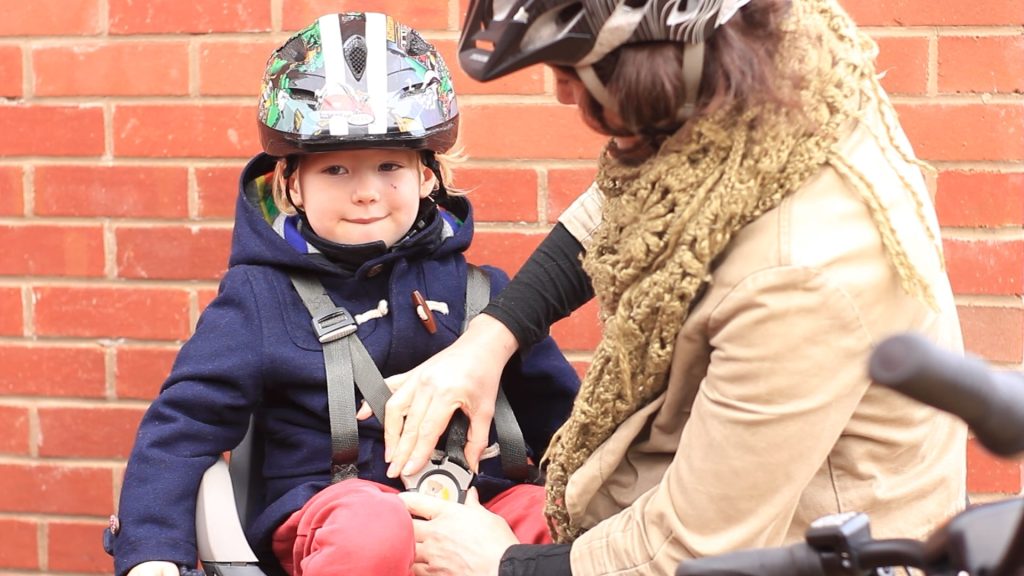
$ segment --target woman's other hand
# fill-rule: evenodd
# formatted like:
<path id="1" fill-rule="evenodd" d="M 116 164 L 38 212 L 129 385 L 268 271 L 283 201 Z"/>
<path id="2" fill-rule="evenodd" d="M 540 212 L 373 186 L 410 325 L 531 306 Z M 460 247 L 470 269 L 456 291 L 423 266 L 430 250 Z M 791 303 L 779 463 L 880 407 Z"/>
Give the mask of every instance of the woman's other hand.
<path id="1" fill-rule="evenodd" d="M 396 392 L 386 404 L 384 421 L 386 450 L 385 458 L 390 464 L 387 475 L 392 478 L 416 473 L 426 464 L 455 411 L 460 409 L 468 416 L 469 424 L 465 453 L 470 467 L 476 471 L 482 452 L 487 446 L 502 370 L 519 346 L 515 337 L 500 321 L 481 313 L 470 322 L 465 333 L 450 346 L 411 371 L 387 378 L 388 386 Z"/>
<path id="2" fill-rule="evenodd" d="M 415 558 L 413 568 L 413 575 L 478 576 L 498 576 L 501 559 L 508 547 L 519 543 L 512 530 L 503 518 L 487 510 L 479 503 L 476 488 L 471 488 L 464 504 L 448 502 L 427 495 L 410 492 L 404 492 L 399 495 L 414 518 Z"/>
<path id="3" fill-rule="evenodd" d="M 180 576 L 179 568 L 174 564 L 170 562 L 160 561 L 146 561 L 135 566 L 128 572 L 127 576 Z"/>

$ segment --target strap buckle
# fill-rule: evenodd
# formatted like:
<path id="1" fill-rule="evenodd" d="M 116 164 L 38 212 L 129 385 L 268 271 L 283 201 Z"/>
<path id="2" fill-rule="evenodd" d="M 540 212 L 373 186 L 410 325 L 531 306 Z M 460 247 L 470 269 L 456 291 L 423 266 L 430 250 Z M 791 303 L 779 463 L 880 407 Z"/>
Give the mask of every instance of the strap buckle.
<path id="1" fill-rule="evenodd" d="M 312 323 L 318 339 L 320 343 L 325 344 L 337 340 L 355 333 L 357 329 L 357 324 L 347 310 L 338 306 L 337 308 L 313 318 Z"/>
<path id="2" fill-rule="evenodd" d="M 473 472 L 455 462 L 446 455 L 442 455 L 440 459 L 431 459 L 424 468 L 414 474 L 400 477 L 403 483 L 408 491 L 421 493 L 451 502 L 465 503 L 466 496 L 475 476 Z"/>

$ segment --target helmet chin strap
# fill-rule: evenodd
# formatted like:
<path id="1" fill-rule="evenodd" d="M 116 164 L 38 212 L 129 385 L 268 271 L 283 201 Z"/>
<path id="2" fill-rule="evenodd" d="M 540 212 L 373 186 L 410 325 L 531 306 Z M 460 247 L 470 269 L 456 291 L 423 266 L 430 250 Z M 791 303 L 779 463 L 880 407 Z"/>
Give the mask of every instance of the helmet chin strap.
<path id="1" fill-rule="evenodd" d="M 685 96 L 684 102 L 675 115 L 677 120 L 685 120 L 693 116 L 696 110 L 696 104 L 702 78 L 705 53 L 705 44 L 701 42 L 684 44 L 682 73 Z M 591 65 L 575 67 L 578 76 L 590 94 L 607 110 L 618 110 L 615 101 L 604 84 L 599 78 Z"/>
<path id="2" fill-rule="evenodd" d="M 705 54 L 705 45 L 702 41 L 694 44 L 684 44 L 683 53 L 683 78 L 685 94 L 685 99 L 684 103 L 677 112 L 677 119 L 685 120 L 693 116 L 696 111 L 696 104 L 702 77 Z"/>

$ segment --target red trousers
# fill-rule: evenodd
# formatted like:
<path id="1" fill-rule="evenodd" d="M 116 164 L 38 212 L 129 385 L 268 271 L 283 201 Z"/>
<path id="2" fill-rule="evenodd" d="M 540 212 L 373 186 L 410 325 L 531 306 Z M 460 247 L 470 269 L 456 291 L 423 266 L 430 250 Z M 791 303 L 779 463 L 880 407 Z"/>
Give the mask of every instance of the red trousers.
<path id="1" fill-rule="evenodd" d="M 408 576 L 414 557 L 414 536 L 411 516 L 393 488 L 365 480 L 349 479 L 328 487 L 314 496 L 275 531 L 273 538 L 273 551 L 285 570 L 293 576 L 310 576 L 352 574 Z M 545 494 L 543 486 L 518 485 L 500 494 L 484 504 L 485 508 L 503 517 L 521 542 L 537 544 L 552 542 L 543 513 Z"/>

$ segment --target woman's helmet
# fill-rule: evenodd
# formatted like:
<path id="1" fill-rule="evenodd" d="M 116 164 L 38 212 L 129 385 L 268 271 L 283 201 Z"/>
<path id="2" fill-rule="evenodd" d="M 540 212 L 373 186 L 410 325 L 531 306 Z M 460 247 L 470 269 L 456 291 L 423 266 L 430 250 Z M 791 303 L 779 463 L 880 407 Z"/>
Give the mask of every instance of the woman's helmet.
<path id="1" fill-rule="evenodd" d="M 263 80 L 258 109 L 258 122 L 261 142 L 265 153 L 280 157 L 296 154 L 351 148 L 380 147 L 398 147 L 444 153 L 454 145 L 458 129 L 458 109 L 450 73 L 439 53 L 413 29 L 399 23 L 385 14 L 368 12 L 325 15 L 293 36 L 269 58 Z"/>
<path id="2" fill-rule="evenodd" d="M 697 64 L 684 67 L 690 109 L 696 96 L 703 59 L 703 42 L 718 27 L 727 21 L 751 0 L 473 0 L 467 14 L 459 47 L 460 65 L 472 78 L 482 81 L 491 80 L 537 63 L 574 67 L 593 96 L 607 106 L 611 103 L 603 84 L 595 75 L 592 65 L 620 46 L 646 42 L 671 41 L 696 46 L 684 49 L 685 64 Z"/>

